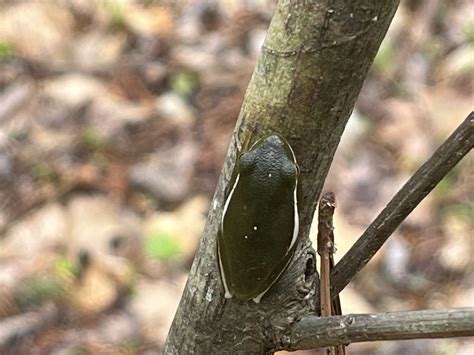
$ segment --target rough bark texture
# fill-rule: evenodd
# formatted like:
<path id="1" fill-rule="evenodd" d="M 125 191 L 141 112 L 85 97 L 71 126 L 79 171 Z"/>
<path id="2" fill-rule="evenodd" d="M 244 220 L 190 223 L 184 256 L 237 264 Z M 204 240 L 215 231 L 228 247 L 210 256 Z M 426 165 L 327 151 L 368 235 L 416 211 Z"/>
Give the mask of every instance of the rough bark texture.
<path id="1" fill-rule="evenodd" d="M 319 317 L 310 315 L 302 319 L 293 329 L 291 336 L 292 346 L 289 350 L 306 349 L 357 342 L 384 340 L 402 340 L 424 338 L 466 337 L 474 335 L 474 308 L 461 308 L 457 309 L 410 311 L 373 314 L 351 314 L 335 317 Z"/>
<path id="2" fill-rule="evenodd" d="M 290 346 L 289 335 L 295 322 L 304 315 L 315 311 L 316 304 L 314 295 L 318 280 L 315 269 L 315 255 L 308 238 L 311 221 L 323 184 L 341 136 L 365 77 L 398 5 L 398 0 L 357 0 L 349 2 L 342 0 L 297 1 L 293 0 L 281 0 L 275 13 L 248 89 L 211 207 L 198 251 L 191 269 L 187 284 L 165 345 L 165 354 L 262 354 Z M 300 235 L 296 253 L 288 269 L 258 304 L 224 299 L 216 256 L 216 235 L 224 201 L 224 190 L 230 176 L 236 155 L 244 141 L 246 146 L 268 132 L 278 132 L 288 140 L 294 149 L 300 169 Z"/>

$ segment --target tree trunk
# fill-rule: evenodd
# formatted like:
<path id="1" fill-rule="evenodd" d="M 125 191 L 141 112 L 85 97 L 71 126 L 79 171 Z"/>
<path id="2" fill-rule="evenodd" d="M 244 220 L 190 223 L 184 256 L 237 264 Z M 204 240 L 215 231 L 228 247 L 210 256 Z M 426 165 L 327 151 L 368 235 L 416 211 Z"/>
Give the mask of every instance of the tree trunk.
<path id="1" fill-rule="evenodd" d="M 318 280 L 315 265 L 315 254 L 308 237 L 314 211 L 334 154 L 363 82 L 398 5 L 399 0 L 356 0 L 349 2 L 342 0 L 281 0 L 273 17 L 242 107 L 197 253 L 165 346 L 165 354 L 263 354 L 290 347 L 289 335 L 294 324 L 304 315 L 315 312 L 318 305 L 314 295 Z M 258 304 L 225 298 L 219 275 L 216 253 L 216 236 L 224 202 L 224 190 L 230 176 L 235 159 L 244 142 L 250 144 L 263 135 L 271 132 L 278 132 L 286 138 L 294 149 L 300 169 L 300 235 L 296 253 L 289 267 Z"/>

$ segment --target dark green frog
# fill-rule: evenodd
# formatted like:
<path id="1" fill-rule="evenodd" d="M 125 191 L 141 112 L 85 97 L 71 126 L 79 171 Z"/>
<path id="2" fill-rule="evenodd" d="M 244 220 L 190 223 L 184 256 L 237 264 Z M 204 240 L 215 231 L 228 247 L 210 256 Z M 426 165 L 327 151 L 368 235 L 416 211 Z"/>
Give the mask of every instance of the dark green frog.
<path id="1" fill-rule="evenodd" d="M 298 204 L 297 200 L 298 168 L 293 150 L 285 139 L 276 133 L 260 138 L 249 150 L 238 157 L 230 182 L 218 235 L 218 255 L 220 271 L 226 298 L 235 297 L 242 300 L 253 300 L 258 303 L 271 286 L 276 282 L 289 263 L 293 255 L 299 229 Z"/>

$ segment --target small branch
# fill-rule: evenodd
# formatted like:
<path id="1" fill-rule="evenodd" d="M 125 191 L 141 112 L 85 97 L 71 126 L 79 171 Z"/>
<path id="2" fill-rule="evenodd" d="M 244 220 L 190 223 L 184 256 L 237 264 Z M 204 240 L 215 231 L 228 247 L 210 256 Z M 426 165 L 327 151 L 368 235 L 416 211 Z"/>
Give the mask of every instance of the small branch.
<path id="1" fill-rule="evenodd" d="M 342 315 L 339 295 L 331 303 L 330 290 L 330 274 L 334 266 L 335 238 L 334 233 L 333 217 L 336 205 L 335 194 L 329 191 L 322 196 L 319 203 L 318 220 L 318 253 L 321 259 L 320 295 L 321 313 L 321 317 L 327 317 L 333 315 Z M 328 348 L 327 355 L 346 355 L 344 344 Z"/>
<path id="2" fill-rule="evenodd" d="M 318 249 L 318 254 L 320 255 L 321 263 L 320 295 L 321 301 L 321 317 L 331 316 L 330 278 L 329 280 L 331 264 L 330 260 L 334 252 L 334 237 L 333 233 L 334 229 L 333 224 L 333 216 L 336 204 L 334 194 L 330 192 L 323 195 L 320 200 L 318 218 L 318 235 L 317 239 Z"/>
<path id="3" fill-rule="evenodd" d="M 342 316 L 326 317 L 319 317 L 315 315 L 308 315 L 295 325 L 290 336 L 290 346 L 284 350 L 299 350 L 308 349 L 360 342 L 388 340 L 402 340 L 428 338 L 440 338 L 474 336 L 474 308 L 460 308 L 459 309 L 429 310 L 396 312 L 373 314 L 351 314 Z"/>
<path id="4" fill-rule="evenodd" d="M 350 281 L 370 260 L 394 231 L 411 212 L 441 180 L 472 148 L 474 144 L 474 112 L 471 112 L 465 120 L 437 150 L 428 161 L 423 164 L 388 204 L 336 266 L 331 275 L 332 293 L 333 297 L 341 292 Z"/>

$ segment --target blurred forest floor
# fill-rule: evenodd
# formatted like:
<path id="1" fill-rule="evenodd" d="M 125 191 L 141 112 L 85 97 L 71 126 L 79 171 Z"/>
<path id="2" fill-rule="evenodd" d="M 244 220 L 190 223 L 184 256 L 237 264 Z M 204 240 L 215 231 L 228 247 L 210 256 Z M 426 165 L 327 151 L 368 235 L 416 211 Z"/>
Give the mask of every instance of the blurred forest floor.
<path id="1" fill-rule="evenodd" d="M 120 1 L 67 0 L 59 1 L 4 1 L 0 3 L 0 354 L 160 354 L 195 252 L 241 102 L 275 5 L 274 1 Z M 337 152 L 325 189 L 336 193 L 338 204 L 335 220 L 339 259 L 398 189 L 473 108 L 474 50 L 474 5 L 471 1 L 407 0 L 401 4 L 368 77 Z M 472 306 L 474 302 L 473 241 L 473 159 L 471 153 L 406 220 L 375 259 L 341 295 L 344 313 Z M 349 346 L 350 354 L 472 354 L 474 342 L 471 338 L 359 344 Z"/>

